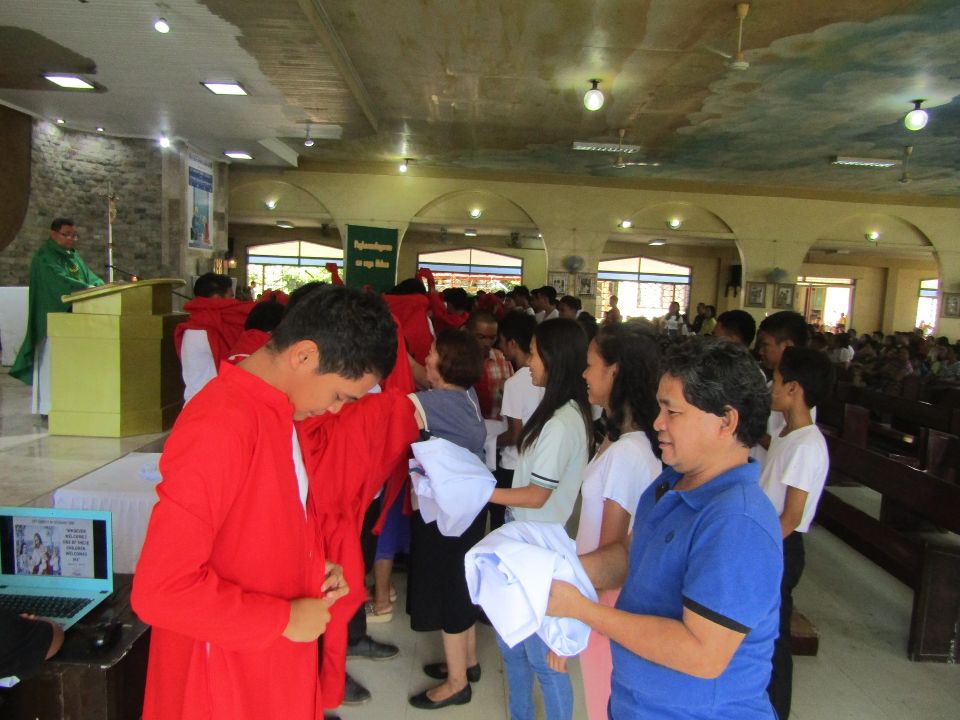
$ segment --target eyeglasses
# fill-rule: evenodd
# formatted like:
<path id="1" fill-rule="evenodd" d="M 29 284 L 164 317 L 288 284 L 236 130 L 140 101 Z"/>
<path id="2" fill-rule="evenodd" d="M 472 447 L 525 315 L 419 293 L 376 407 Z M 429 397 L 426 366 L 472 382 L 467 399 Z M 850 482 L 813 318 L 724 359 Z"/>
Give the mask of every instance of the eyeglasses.
<path id="1" fill-rule="evenodd" d="M 73 232 L 75 233 L 66 233 L 59 231 L 53 231 L 57 234 L 65 238 L 72 239 L 79 239 L 80 237 L 79 233 Z"/>

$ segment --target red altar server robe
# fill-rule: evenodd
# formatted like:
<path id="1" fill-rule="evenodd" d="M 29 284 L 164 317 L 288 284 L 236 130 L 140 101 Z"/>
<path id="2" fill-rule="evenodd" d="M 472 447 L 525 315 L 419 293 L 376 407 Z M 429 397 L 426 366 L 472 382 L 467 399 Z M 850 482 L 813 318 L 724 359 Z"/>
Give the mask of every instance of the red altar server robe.
<path id="1" fill-rule="evenodd" d="M 197 297 L 184 304 L 184 310 L 191 314 L 186 320 L 175 327 L 174 334 L 175 347 L 179 358 L 183 334 L 187 330 L 205 330 L 215 365 L 219 367 L 220 363 L 227 358 L 229 352 L 244 331 L 244 324 L 255 303 L 248 301 L 242 301 L 231 298 L 211 298 Z"/>
<path id="2" fill-rule="evenodd" d="M 306 510 L 301 502 L 292 458 L 293 410 L 286 396 L 254 375 L 224 362 L 218 374 L 182 411 L 167 442 L 160 463 L 162 480 L 134 580 L 132 607 L 152 628 L 143 720 L 312 720 L 322 718 L 316 642 L 295 643 L 281 636 L 289 620 L 291 598 L 320 597 L 325 568 L 323 538 L 319 528 L 316 483 L 324 481 L 321 473 L 311 477 Z"/>

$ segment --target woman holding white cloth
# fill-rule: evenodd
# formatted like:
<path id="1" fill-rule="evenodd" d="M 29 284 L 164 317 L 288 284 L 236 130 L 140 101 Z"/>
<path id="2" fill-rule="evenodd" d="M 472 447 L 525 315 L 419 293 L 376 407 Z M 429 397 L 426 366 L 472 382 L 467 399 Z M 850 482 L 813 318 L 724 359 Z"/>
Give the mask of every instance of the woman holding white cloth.
<path id="1" fill-rule="evenodd" d="M 417 510 L 411 519 L 411 552 L 407 604 L 413 630 L 422 632 L 441 630 L 446 663 L 430 663 L 424 667 L 425 674 L 445 682 L 409 698 L 410 704 L 423 710 L 470 703 L 472 693 L 468 679 L 479 680 L 480 669 L 477 661 L 475 626 L 477 611 L 470 598 L 466 583 L 464 557 L 467 551 L 483 537 L 486 515 L 482 512 L 458 538 L 441 535 L 436 522 L 426 523 Z M 471 333 L 448 329 L 440 332 L 426 357 L 425 370 L 432 389 L 411 395 L 425 421 L 425 429 L 431 436 L 445 439 L 470 451 L 483 459 L 486 429 L 473 386 L 483 373 L 483 351 Z"/>
<path id="2" fill-rule="evenodd" d="M 585 332 L 576 321 L 563 319 L 545 321 L 537 327 L 531 346 L 530 369 L 534 385 L 545 388 L 543 400 L 523 428 L 518 443 L 520 455 L 514 474 L 512 488 L 496 488 L 489 502 L 507 506 L 507 520 L 527 520 L 565 524 L 571 515 L 582 480 L 582 474 L 592 449 L 592 416 L 583 375 L 586 366 L 587 340 Z M 569 675 L 551 669 L 547 663 L 547 645 L 535 634 L 511 648 L 498 638 L 506 669 L 510 691 L 510 711 L 512 720 L 534 720 L 533 687 L 534 674 L 539 679 L 548 720 L 568 720 L 573 714 L 573 695 Z"/>
<path id="3" fill-rule="evenodd" d="M 581 492 L 582 500 L 579 528 L 576 540 L 578 556 L 613 542 L 621 542 L 629 534 L 640 495 L 662 472 L 658 442 L 652 426 L 659 411 L 656 397 L 659 375 L 659 350 L 655 330 L 644 321 L 635 321 L 603 327 L 588 349 L 587 366 L 584 375 L 591 404 L 603 407 L 609 429 L 596 454 L 585 469 Z M 587 648 L 580 656 L 588 720 L 604 720 L 607 716 L 612 662 L 609 639 L 593 631 Z M 613 608 L 619 590 L 608 590 L 600 594 L 599 602 Z M 554 656 L 548 658 L 555 669 L 565 669 L 566 658 Z"/>

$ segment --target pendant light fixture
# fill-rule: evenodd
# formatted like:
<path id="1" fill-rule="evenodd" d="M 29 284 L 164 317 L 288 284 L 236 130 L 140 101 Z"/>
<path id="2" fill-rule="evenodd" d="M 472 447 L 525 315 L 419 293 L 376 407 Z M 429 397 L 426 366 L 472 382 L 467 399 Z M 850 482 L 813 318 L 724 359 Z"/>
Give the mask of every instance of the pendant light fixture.
<path id="1" fill-rule="evenodd" d="M 904 118 L 904 124 L 907 129 L 911 131 L 918 131 L 923 129 L 927 124 L 929 118 L 927 111 L 921 109 L 921 105 L 924 99 L 917 99 L 912 101 L 914 104 L 914 109 L 908 112 Z"/>
<path id="2" fill-rule="evenodd" d="M 598 88 L 599 80 L 595 79 L 591 79 L 592 88 L 584 94 L 583 101 L 585 108 L 590 111 L 597 111 L 604 105 L 604 95 Z"/>

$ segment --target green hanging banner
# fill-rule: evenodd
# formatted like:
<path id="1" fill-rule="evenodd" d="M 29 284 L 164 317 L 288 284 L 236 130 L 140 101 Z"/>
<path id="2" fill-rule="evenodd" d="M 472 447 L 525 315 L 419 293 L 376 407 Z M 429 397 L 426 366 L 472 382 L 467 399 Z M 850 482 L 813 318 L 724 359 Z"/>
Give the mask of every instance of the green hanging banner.
<path id="1" fill-rule="evenodd" d="M 396 269 L 398 249 L 398 231 L 394 229 L 347 225 L 347 248 L 344 266 L 346 275 L 344 281 L 349 287 L 361 287 L 368 285 L 378 292 L 390 290 L 396 283 Z"/>

